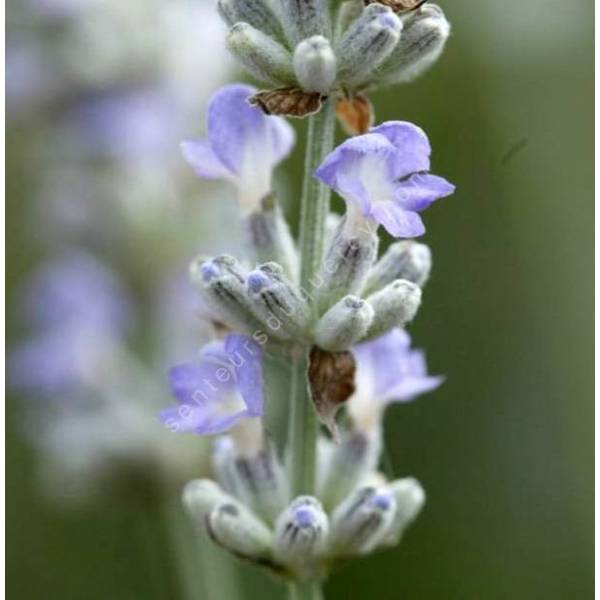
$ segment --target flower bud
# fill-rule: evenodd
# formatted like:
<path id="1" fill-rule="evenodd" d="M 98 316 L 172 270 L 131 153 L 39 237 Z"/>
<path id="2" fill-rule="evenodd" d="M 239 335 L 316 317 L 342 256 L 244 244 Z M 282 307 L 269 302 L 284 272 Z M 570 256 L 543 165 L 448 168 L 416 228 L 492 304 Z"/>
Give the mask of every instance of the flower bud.
<path id="1" fill-rule="evenodd" d="M 261 326 L 253 315 L 246 292 L 245 278 L 237 259 L 224 255 L 208 260 L 201 258 L 193 262 L 190 268 L 190 275 L 193 282 L 199 287 L 204 300 L 215 317 L 233 329 L 250 332 L 256 331 Z"/>
<path id="2" fill-rule="evenodd" d="M 425 492 L 419 482 L 413 478 L 404 478 L 390 483 L 389 487 L 395 498 L 397 506 L 396 513 L 390 529 L 384 541 L 385 544 L 393 545 L 397 543 L 405 530 L 408 526 L 418 515 L 424 506 L 426 498 Z"/>
<path id="3" fill-rule="evenodd" d="M 270 558 L 273 535 L 269 528 L 246 507 L 238 501 L 233 500 L 221 503 L 214 507 L 206 519 L 208 532 L 212 539 L 221 546 L 237 555 L 251 560 L 262 561 Z"/>
<path id="4" fill-rule="evenodd" d="M 226 493 L 213 481 L 206 479 L 197 479 L 189 482 L 185 485 L 182 496 L 182 502 L 193 523 L 195 530 L 200 532 L 205 530 L 206 518 L 215 507 L 220 504 L 234 499 Z"/>
<path id="5" fill-rule="evenodd" d="M 369 296 L 367 300 L 374 310 L 374 317 L 371 325 L 367 333 L 367 339 L 373 339 L 394 327 L 402 327 L 413 319 L 421 303 L 421 289 L 415 284 L 406 280 L 399 279 L 389 284 L 381 290 Z"/>
<path id="6" fill-rule="evenodd" d="M 268 197 L 262 201 L 262 208 L 248 215 L 245 220 L 246 237 L 258 263 L 263 263 L 269 261 L 274 261 L 281 265 L 288 278 L 292 281 L 297 281 L 299 276 L 299 262 L 293 238 L 278 203 L 272 197 Z"/>
<path id="7" fill-rule="evenodd" d="M 385 487 L 365 487 L 357 490 L 343 501 L 333 512 L 331 523 L 330 548 L 332 553 L 338 556 L 367 553 L 373 549 L 387 536 L 396 512 L 396 500 L 391 491 Z"/>
<path id="8" fill-rule="evenodd" d="M 265 439 L 261 447 L 257 452 L 250 455 L 245 455 L 238 452 L 230 437 L 223 437 L 216 442 L 213 453 L 213 466 L 216 475 L 223 488 L 228 490 L 247 505 L 251 507 L 257 515 L 271 523 L 283 509 L 287 500 L 287 483 L 283 469 L 278 459 L 274 448 L 270 441 Z"/>
<path id="9" fill-rule="evenodd" d="M 367 293 L 375 292 L 395 280 L 404 279 L 412 282 L 422 288 L 429 277 L 432 263 L 431 252 L 427 245 L 410 240 L 403 240 L 390 245 L 386 252 L 372 268 L 366 286 Z"/>
<path id="10" fill-rule="evenodd" d="M 317 345 L 323 349 L 335 352 L 346 350 L 359 341 L 365 336 L 373 319 L 374 311 L 370 305 L 356 296 L 349 295 L 345 297 L 328 310 L 318 323 L 315 329 L 315 340 Z"/>
<path id="11" fill-rule="evenodd" d="M 317 304 L 320 315 L 335 303 L 348 294 L 360 294 L 363 288 L 370 269 L 377 256 L 378 238 L 374 230 L 367 226 L 360 223 L 355 223 L 346 216 L 342 219 L 330 245 L 318 276 L 318 280 L 321 284 L 317 290 Z"/>
<path id="12" fill-rule="evenodd" d="M 281 17 L 284 30 L 292 46 L 295 46 L 305 39 L 316 35 L 331 36 L 331 27 L 328 0 L 281 0 Z"/>
<path id="13" fill-rule="evenodd" d="M 272 38 L 247 23 L 238 22 L 230 30 L 227 37 L 228 46 L 248 72 L 258 79 L 276 85 L 282 84 L 287 85 L 294 83 L 295 79 L 292 62 L 292 56 L 287 49 Z"/>
<path id="14" fill-rule="evenodd" d="M 283 39 L 283 34 L 281 26 L 276 16 L 268 5 L 264 0 L 218 0 L 218 9 L 219 13 L 227 25 L 231 27 L 240 22 L 247 23 L 262 32 L 278 39 Z"/>
<path id="15" fill-rule="evenodd" d="M 340 4 L 336 21 L 336 32 L 335 39 L 339 39 L 349 26 L 353 22 L 360 16 L 364 9 L 364 4 L 362 0 L 346 0 Z"/>
<path id="16" fill-rule="evenodd" d="M 393 52 L 381 67 L 377 80 L 383 84 L 391 84 L 411 81 L 426 71 L 440 57 L 450 33 L 450 25 L 441 8 L 436 5 L 427 3 L 418 10 L 410 13 L 404 22 L 404 29 L 400 40 Z"/>
<path id="17" fill-rule="evenodd" d="M 273 336 L 282 339 L 306 340 L 310 314 L 307 303 L 284 276 L 281 267 L 274 263 L 267 263 L 248 274 L 247 281 L 248 293 L 254 314 L 266 325 Z"/>
<path id="18" fill-rule="evenodd" d="M 338 59 L 338 78 L 342 83 L 352 86 L 358 85 L 368 79 L 393 51 L 399 40 L 402 29 L 402 23 L 390 8 L 377 4 L 372 4 L 365 8 L 361 15 L 349 28 L 343 36 L 336 51 Z"/>
<path id="19" fill-rule="evenodd" d="M 335 81 L 336 75 L 336 57 L 329 42 L 324 36 L 314 36 L 299 43 L 295 50 L 293 60 L 296 77 L 303 90 L 325 94 L 329 93 Z"/>
<path id="20" fill-rule="evenodd" d="M 280 514 L 275 526 L 275 535 L 273 553 L 276 560 L 304 570 L 310 570 L 312 560 L 322 554 L 325 548 L 329 530 L 328 518 L 323 509 L 320 502 L 315 498 L 310 496 L 299 496 Z"/>
<path id="21" fill-rule="evenodd" d="M 343 499 L 360 485 L 364 483 L 364 481 L 377 466 L 381 449 L 381 437 L 379 431 L 369 433 L 356 431 L 346 434 L 340 443 L 332 446 L 329 450 L 326 470 L 319 488 L 319 496 L 328 510 L 335 508 Z"/>

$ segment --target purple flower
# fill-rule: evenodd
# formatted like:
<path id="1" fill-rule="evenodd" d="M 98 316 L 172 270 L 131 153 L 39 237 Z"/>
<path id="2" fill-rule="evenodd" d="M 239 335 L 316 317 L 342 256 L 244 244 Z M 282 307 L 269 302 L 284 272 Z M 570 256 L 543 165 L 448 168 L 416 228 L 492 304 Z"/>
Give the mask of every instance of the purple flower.
<path id="1" fill-rule="evenodd" d="M 75 112 L 74 122 L 77 135 L 86 150 L 94 154 L 109 154 L 120 160 L 138 161 L 143 160 L 164 160 L 176 145 L 181 129 L 176 100 L 167 90 L 158 88 L 142 88 L 132 91 L 118 91 L 94 96 L 82 103 Z"/>
<path id="2" fill-rule="evenodd" d="M 444 382 L 444 376 L 428 376 L 424 351 L 411 349 L 411 338 L 404 330 L 397 328 L 375 340 L 357 345 L 352 350 L 357 361 L 356 390 L 348 404 L 349 411 L 355 423 L 368 427 L 378 424 L 382 412 L 386 405 L 392 402 L 410 402 L 420 395 L 435 390 Z"/>
<path id="3" fill-rule="evenodd" d="M 211 342 L 203 348 L 199 361 L 180 365 L 173 368 L 170 373 L 170 382 L 173 393 L 178 401 L 178 405 L 160 412 L 159 418 L 172 432 L 193 432 L 199 435 L 212 435 L 224 433 L 245 418 L 263 416 L 264 388 L 262 366 L 262 348 L 250 338 L 239 334 L 230 334 L 224 342 Z"/>
<path id="4" fill-rule="evenodd" d="M 406 238 L 422 235 L 426 230 L 418 213 L 424 210 L 436 200 L 451 194 L 456 188 L 444 179 L 429 173 L 431 148 L 427 137 L 421 129 L 408 122 L 390 121 L 372 129 L 370 133 L 348 139 L 327 156 L 315 174 L 319 179 L 339 193 L 346 201 L 349 212 L 354 216 L 359 215 L 383 225 L 392 236 Z"/>
<path id="5" fill-rule="evenodd" d="M 22 302 L 26 320 L 39 328 L 58 331 L 73 328 L 94 330 L 99 333 L 117 335 L 125 331 L 132 321 L 132 309 L 130 300 L 114 272 L 106 265 L 92 256 L 82 251 L 71 251 L 61 257 L 48 261 L 37 271 L 25 287 Z"/>
<path id="6" fill-rule="evenodd" d="M 187 140 L 182 143 L 182 153 L 200 177 L 210 179 L 224 179 L 232 181 L 236 184 L 241 203 L 249 207 L 255 206 L 271 189 L 271 175 L 274 167 L 290 153 L 295 141 L 294 129 L 281 117 L 267 116 L 258 108 L 250 105 L 247 99 L 257 91 L 252 87 L 240 84 L 234 84 L 222 88 L 212 97 L 208 110 L 208 140 Z"/>
<path id="7" fill-rule="evenodd" d="M 132 320 L 132 306 L 115 273 L 107 266 L 90 255 L 80 251 L 73 251 L 43 265 L 25 286 L 21 299 L 24 321 L 35 328 L 32 337 L 18 345 L 11 355 L 9 363 L 11 385 L 32 395 L 61 398 L 71 395 L 83 387 L 92 386 L 106 377 L 112 363 L 115 345 L 120 344 Z"/>

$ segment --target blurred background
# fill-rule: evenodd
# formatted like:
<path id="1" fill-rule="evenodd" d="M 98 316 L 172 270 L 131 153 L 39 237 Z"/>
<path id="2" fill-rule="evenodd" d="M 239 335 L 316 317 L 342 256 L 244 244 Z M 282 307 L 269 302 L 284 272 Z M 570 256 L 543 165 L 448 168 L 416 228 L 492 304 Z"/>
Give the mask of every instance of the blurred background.
<path id="1" fill-rule="evenodd" d="M 176 441 L 154 419 L 155 410 L 170 403 L 165 369 L 189 355 L 207 333 L 193 329 L 194 306 L 184 283 L 187 261 L 197 253 L 231 249 L 235 204 L 228 189 L 195 179 L 180 157 L 177 143 L 185 136 L 203 134 L 206 101 L 221 84 L 239 78 L 223 47 L 222 30 L 211 0 L 9 0 L 7 11 L 7 318 L 11 385 L 7 399 L 7 565 L 9 598 L 176 599 L 173 551 L 155 516 L 162 511 L 177 519 L 172 504 L 154 499 L 184 481 L 206 470 L 204 442 L 194 438 Z M 423 79 L 375 95 L 377 120 L 404 119 L 422 125 L 432 140 L 434 171 L 457 184 L 457 193 L 428 211 L 426 241 L 434 251 L 434 271 L 412 331 L 415 345 L 426 348 L 431 372 L 447 374 L 447 383 L 433 394 L 389 411 L 386 422 L 387 468 L 397 476 L 416 475 L 429 493 L 426 509 L 397 549 L 357 562 L 335 574 L 325 589 L 328 598 L 487 600 L 589 598 L 592 594 L 593 455 L 592 338 L 593 146 L 593 1 L 567 2 L 563 0 L 447 1 L 441 3 L 454 31 L 440 62 Z M 218 598 L 282 598 L 285 590 L 261 574 L 219 555 L 207 557 L 209 577 L 229 568 L 240 574 L 242 596 L 225 586 Z M 302 143 L 279 175 L 290 187 L 299 185 Z M 297 196 L 290 193 L 286 209 L 295 223 Z"/>

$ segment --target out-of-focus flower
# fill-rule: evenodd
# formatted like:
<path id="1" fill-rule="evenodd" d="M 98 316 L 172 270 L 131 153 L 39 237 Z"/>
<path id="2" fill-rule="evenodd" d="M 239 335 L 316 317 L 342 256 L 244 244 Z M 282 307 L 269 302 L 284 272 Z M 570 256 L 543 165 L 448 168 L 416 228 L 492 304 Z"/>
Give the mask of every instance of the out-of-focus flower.
<path id="1" fill-rule="evenodd" d="M 358 429 L 369 430 L 379 427 L 383 412 L 387 404 L 394 402 L 409 402 L 423 394 L 434 390 L 443 383 L 445 377 L 428 375 L 424 351 L 411 349 L 411 337 L 403 330 L 397 328 L 375 340 L 357 345 L 352 349 L 357 362 L 356 381 L 356 390 L 348 402 L 348 411 Z"/>
<path id="2" fill-rule="evenodd" d="M 22 298 L 24 320 L 36 333 L 15 349 L 10 362 L 12 383 L 15 387 L 46 397 L 56 394 L 72 395 L 76 389 L 94 384 L 106 376 L 106 370 L 115 359 L 114 352 L 133 320 L 131 300 L 112 271 L 90 255 L 81 251 L 75 251 L 48 262 L 38 271 L 25 288 Z"/>
<path id="3" fill-rule="evenodd" d="M 247 208 L 254 208 L 271 190 L 272 170 L 290 153 L 295 141 L 294 129 L 281 117 L 267 116 L 259 109 L 249 104 L 248 99 L 257 91 L 248 85 L 233 84 L 223 88 L 214 95 L 208 108 L 208 140 L 187 140 L 182 143 L 182 153 L 200 177 L 210 179 L 225 179 L 233 182 L 236 186 L 240 203 Z"/>
<path id="4" fill-rule="evenodd" d="M 171 371 L 170 378 L 172 390 L 178 401 L 178 406 L 168 408 L 160 413 L 160 419 L 172 432 L 191 432 L 201 435 L 213 435 L 226 432 L 243 419 L 263 416 L 264 388 L 262 368 L 262 351 L 259 345 L 250 338 L 239 334 L 230 334 L 224 342 L 212 342 L 205 346 L 198 362 L 185 364 L 174 367 Z"/>
<path id="5" fill-rule="evenodd" d="M 407 122 L 390 121 L 372 129 L 370 133 L 348 139 L 329 154 L 315 173 L 318 178 L 339 193 L 345 199 L 350 218 L 383 225 L 392 236 L 405 238 L 423 235 L 425 229 L 419 213 L 426 209 L 437 199 L 450 195 L 455 190 L 454 186 L 442 178 L 429 173 L 431 150 L 427 136 L 419 127 Z"/>
<path id="6" fill-rule="evenodd" d="M 197 471 L 204 448 L 173 436 L 163 436 L 152 414 L 160 408 L 164 393 L 159 365 L 164 364 L 163 347 L 169 351 L 179 345 L 179 340 L 171 340 L 171 328 L 161 330 L 152 349 L 155 363 L 131 351 L 127 333 L 135 322 L 135 306 L 114 272 L 106 265 L 89 254 L 74 251 L 44 265 L 25 288 L 22 297 L 24 320 L 32 330 L 32 335 L 14 350 L 9 361 L 9 375 L 13 387 L 25 396 L 24 430 L 39 452 L 42 481 L 47 492 L 61 501 L 79 501 L 110 492 L 115 485 L 133 475 L 158 484 L 170 478 L 177 485 Z M 177 302 L 173 299 L 170 307 L 177 305 L 181 323 L 172 325 L 178 332 L 194 318 L 194 312 L 187 302 Z M 161 304 L 152 322 L 160 322 Z"/>

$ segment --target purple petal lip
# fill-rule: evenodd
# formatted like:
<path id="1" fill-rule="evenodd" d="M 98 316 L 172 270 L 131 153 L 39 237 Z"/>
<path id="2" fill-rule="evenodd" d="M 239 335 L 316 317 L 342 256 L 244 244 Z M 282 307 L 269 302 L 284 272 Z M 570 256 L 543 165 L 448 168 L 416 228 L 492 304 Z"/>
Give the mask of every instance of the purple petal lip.
<path id="1" fill-rule="evenodd" d="M 180 365 L 172 368 L 170 372 L 171 389 L 179 405 L 166 409 L 159 414 L 159 419 L 171 430 L 181 432 L 193 432 L 199 435 L 214 435 L 226 432 L 243 419 L 262 416 L 264 409 L 263 355 L 261 346 L 248 337 L 238 334 L 230 334 L 224 342 L 211 342 L 204 347 L 198 362 Z M 220 407 L 231 398 L 238 393 L 245 407 L 232 414 L 223 412 Z"/>
<path id="2" fill-rule="evenodd" d="M 211 179 L 236 179 L 240 186 L 252 187 L 252 181 L 264 182 L 269 180 L 272 171 L 291 151 L 295 142 L 295 134 L 293 129 L 283 118 L 265 115 L 262 110 L 249 104 L 248 99 L 257 91 L 253 87 L 242 84 L 232 84 L 222 88 L 213 95 L 208 108 L 208 140 L 185 140 L 181 145 L 182 154 L 200 177 Z"/>
<path id="3" fill-rule="evenodd" d="M 420 350 L 412 350 L 410 336 L 403 330 L 396 328 L 375 340 L 354 346 L 353 350 L 357 363 L 357 369 L 369 374 L 368 393 L 373 394 L 373 401 L 382 403 L 397 402 L 408 402 L 414 400 L 421 394 L 435 390 L 444 382 L 444 376 L 428 376 L 424 352 Z"/>

